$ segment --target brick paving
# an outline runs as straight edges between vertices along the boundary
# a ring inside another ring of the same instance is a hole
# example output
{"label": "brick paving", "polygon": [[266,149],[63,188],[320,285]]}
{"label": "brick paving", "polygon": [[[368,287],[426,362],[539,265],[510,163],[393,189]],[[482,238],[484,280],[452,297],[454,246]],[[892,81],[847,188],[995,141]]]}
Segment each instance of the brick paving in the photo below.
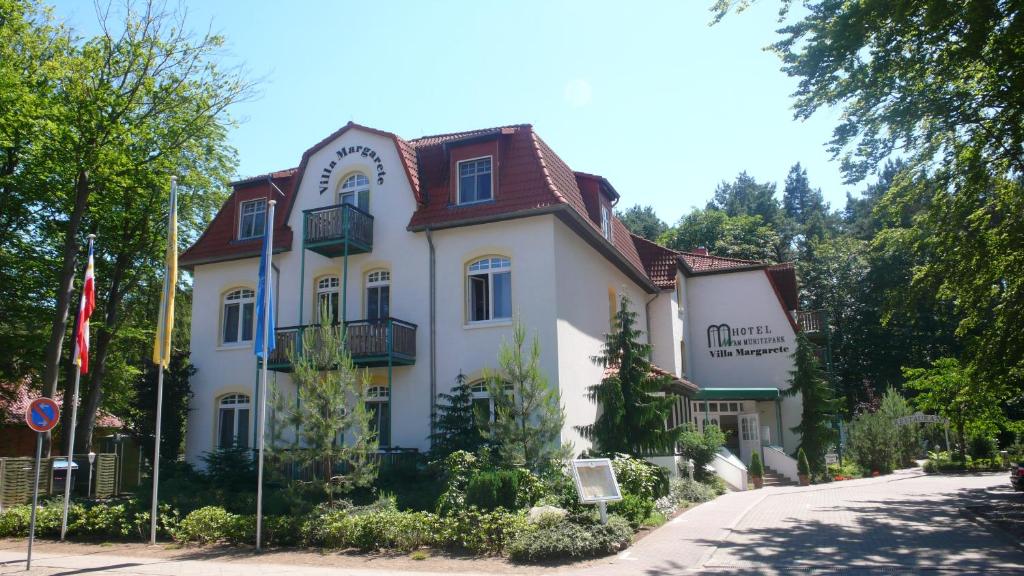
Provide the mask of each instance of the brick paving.
{"label": "brick paving", "polygon": [[849,481],[820,486],[775,488],[729,494],[687,512],[621,554],[612,564],[585,571],[589,574],[634,574],[661,575],[699,572],[750,574],[810,574],[819,573],[868,574],[959,574],[1024,573],[1024,551],[1003,535],[995,535],[962,514],[963,506],[985,496],[985,491],[1008,482],[1004,473],[972,476],[923,476],[918,469],[878,478]]}

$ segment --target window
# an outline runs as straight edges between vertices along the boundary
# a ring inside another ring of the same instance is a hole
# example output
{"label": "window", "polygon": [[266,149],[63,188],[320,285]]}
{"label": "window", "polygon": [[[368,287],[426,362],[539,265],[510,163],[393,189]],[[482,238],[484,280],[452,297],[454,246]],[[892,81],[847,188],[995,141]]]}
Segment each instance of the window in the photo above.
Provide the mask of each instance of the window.
{"label": "window", "polygon": [[[338,322],[340,317],[339,301],[340,303],[339,280],[337,276],[328,276],[320,278],[317,282],[316,295],[316,307],[314,314],[318,322]],[[321,314],[325,307],[330,315],[330,318],[321,318]]]}
{"label": "window", "polygon": [[369,208],[368,204],[369,200],[369,181],[367,177],[359,172],[346,178],[339,190],[338,199],[338,204],[348,204],[353,205],[364,211],[368,212]]}
{"label": "window", "polygon": [[614,287],[608,287],[609,317],[611,325],[614,326],[616,321],[616,317],[618,310],[618,297]]}
{"label": "window", "polygon": [[232,394],[222,398],[219,403],[218,426],[218,436],[217,447],[221,449],[234,448],[248,448],[249,434],[250,398],[243,394]]}
{"label": "window", "polygon": [[232,291],[225,295],[223,302],[223,313],[222,320],[223,324],[222,339],[222,344],[229,344],[253,341],[255,296],[253,290],[244,288]]}
{"label": "window", "polygon": [[265,199],[259,199],[255,200],[247,201],[242,202],[240,208],[239,231],[238,238],[242,240],[260,237],[264,236],[266,221],[266,203]]}
{"label": "window", "polygon": [[465,204],[492,200],[491,157],[486,157],[458,162],[458,204]]}
{"label": "window", "polygon": [[381,320],[389,317],[390,288],[390,272],[386,270],[379,270],[368,273],[366,281],[366,317],[370,320]]}
{"label": "window", "polygon": [[472,406],[476,421],[479,426],[483,426],[493,421],[494,417],[494,405],[485,383],[481,381],[471,386],[472,396]]}
{"label": "window", "polygon": [[601,206],[601,228],[603,236],[610,241],[613,241],[613,228],[611,214],[611,208],[603,203]]}
{"label": "window", "polygon": [[489,257],[472,262],[468,268],[468,316],[471,322],[475,322],[511,318],[512,314],[511,297],[511,282],[510,259],[502,257]]}
{"label": "window", "polygon": [[366,400],[366,408],[370,415],[370,429],[377,434],[378,444],[381,448],[390,446],[390,418],[389,395],[388,388],[383,386],[373,386],[367,389]]}
{"label": "window", "polygon": [[680,348],[680,361],[681,375],[685,376],[687,367],[686,346],[685,340],[681,339],[679,344]]}

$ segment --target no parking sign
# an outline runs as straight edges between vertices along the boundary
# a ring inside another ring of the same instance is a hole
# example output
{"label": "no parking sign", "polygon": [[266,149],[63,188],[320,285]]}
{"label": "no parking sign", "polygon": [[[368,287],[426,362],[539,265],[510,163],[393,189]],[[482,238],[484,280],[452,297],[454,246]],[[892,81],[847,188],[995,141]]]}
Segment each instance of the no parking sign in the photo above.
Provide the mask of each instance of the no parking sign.
{"label": "no parking sign", "polygon": [[59,420],[60,414],[59,408],[55,401],[49,398],[42,397],[34,400],[30,403],[25,415],[26,422],[31,429],[37,432],[46,432],[55,427]]}

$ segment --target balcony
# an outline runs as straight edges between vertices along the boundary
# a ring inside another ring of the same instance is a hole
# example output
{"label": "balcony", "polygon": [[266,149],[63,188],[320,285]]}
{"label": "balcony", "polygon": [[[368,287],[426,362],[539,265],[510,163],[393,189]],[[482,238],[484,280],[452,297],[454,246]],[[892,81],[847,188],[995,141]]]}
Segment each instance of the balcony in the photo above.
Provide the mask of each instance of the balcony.
{"label": "balcony", "polygon": [[[408,322],[392,318],[377,320],[364,320],[350,321],[345,324],[347,339],[346,344],[354,364],[361,367],[401,366],[415,364],[416,356],[416,325]],[[288,352],[293,349],[298,353],[302,352],[303,336],[306,329],[318,327],[318,325],[279,327],[275,333],[276,346],[270,357],[268,368],[279,372],[292,372],[292,365],[288,358]],[[314,341],[315,347],[320,345]]]}
{"label": "balcony", "polygon": [[303,232],[303,247],[328,257],[343,256],[347,244],[349,255],[364,253],[372,250],[373,238],[373,216],[351,204],[340,204],[304,211]]}
{"label": "balcony", "polygon": [[826,339],[828,333],[827,314],[822,310],[812,310],[810,311],[797,311],[797,322],[801,329],[810,340],[814,341]]}

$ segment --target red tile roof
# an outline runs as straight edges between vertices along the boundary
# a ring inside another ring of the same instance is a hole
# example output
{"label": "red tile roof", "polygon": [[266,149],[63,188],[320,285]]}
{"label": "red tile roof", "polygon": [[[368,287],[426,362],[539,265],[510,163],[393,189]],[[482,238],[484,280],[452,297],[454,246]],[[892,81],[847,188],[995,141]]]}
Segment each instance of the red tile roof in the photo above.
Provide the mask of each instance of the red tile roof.
{"label": "red tile roof", "polygon": [[679,255],[678,253],[639,236],[631,234],[632,241],[636,248],[648,275],[659,288],[672,290],[675,286]]}
{"label": "red tile roof", "polygon": [[765,266],[765,263],[758,261],[715,256],[693,252],[678,252],[680,258],[690,272],[696,274],[761,268]]}
{"label": "red tile roof", "polygon": [[[17,425],[25,423],[25,414],[30,403],[37,398],[41,397],[41,393],[30,389],[27,383],[22,383],[17,385],[15,395],[11,400],[0,396],[0,423]],[[99,428],[111,428],[120,429],[124,427],[123,420],[101,409],[97,411],[95,426]],[[62,410],[63,404],[63,392],[58,392],[53,399]],[[65,420],[63,414],[61,420]]]}

